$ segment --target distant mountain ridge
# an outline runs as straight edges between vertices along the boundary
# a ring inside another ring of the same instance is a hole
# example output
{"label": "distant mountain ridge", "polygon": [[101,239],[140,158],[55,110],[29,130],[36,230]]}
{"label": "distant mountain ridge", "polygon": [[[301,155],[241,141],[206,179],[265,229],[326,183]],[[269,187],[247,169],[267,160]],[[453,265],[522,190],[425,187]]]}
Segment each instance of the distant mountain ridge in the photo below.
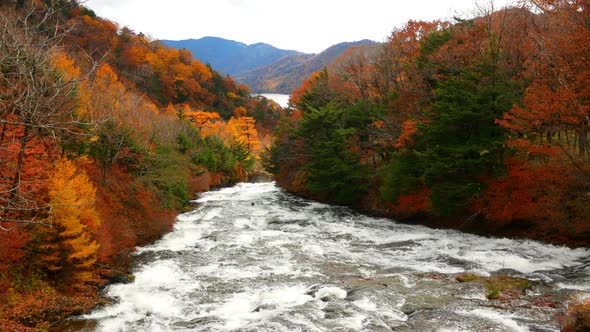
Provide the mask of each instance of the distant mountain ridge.
{"label": "distant mountain ridge", "polygon": [[378,43],[366,39],[361,41],[340,43],[330,47],[322,52],[317,54],[302,54],[288,55],[279,59],[271,64],[243,73],[234,75],[236,80],[251,87],[253,92],[271,92],[289,94],[301,85],[304,79],[308,78],[313,72],[321,70],[331,63],[347,49],[354,46],[369,45],[373,45]]}
{"label": "distant mountain ridge", "polygon": [[302,54],[301,52],[279,49],[266,43],[257,43],[249,45],[239,42],[216,37],[204,37],[199,39],[190,39],[177,41],[171,40],[160,40],[166,45],[179,49],[183,48],[191,51],[194,57],[204,63],[209,63],[214,69],[229,75],[235,75],[268,65],[281,58],[288,55],[293,55]]}
{"label": "distant mountain ridge", "polygon": [[248,85],[254,93],[262,92],[291,94],[293,90],[299,87],[306,78],[314,72],[322,69],[327,66],[347,49],[352,46],[369,45],[377,43],[367,39],[354,42],[347,42],[336,44],[317,54],[308,54],[296,51],[280,49],[268,44],[260,43],[249,45],[239,42],[216,37],[204,37],[199,39],[191,39],[178,41],[168,40],[160,40],[166,45],[180,49],[184,48],[190,50],[194,57],[205,63],[210,64],[214,69],[234,77],[238,82]]}

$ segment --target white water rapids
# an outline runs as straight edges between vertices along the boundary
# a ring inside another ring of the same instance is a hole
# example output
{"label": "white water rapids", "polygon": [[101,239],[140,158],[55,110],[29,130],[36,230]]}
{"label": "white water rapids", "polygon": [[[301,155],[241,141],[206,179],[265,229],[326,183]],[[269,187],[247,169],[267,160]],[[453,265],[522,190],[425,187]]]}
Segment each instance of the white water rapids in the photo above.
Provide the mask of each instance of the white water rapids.
{"label": "white water rapids", "polygon": [[[587,295],[590,288],[590,270],[587,249],[571,249],[527,241],[485,238],[450,230],[435,230],[424,227],[399,224],[390,220],[367,217],[349,210],[300,199],[286,193],[271,183],[249,183],[202,194],[194,211],[180,215],[173,231],[151,246],[138,249],[134,283],[109,285],[105,294],[115,302],[78,319],[93,323],[84,325],[87,330],[108,331],[448,331],[559,331],[559,325],[555,317],[560,308],[536,305],[533,299],[545,294],[564,300]],[[484,275],[506,274],[535,280],[534,284],[517,304],[505,305],[488,300],[484,289],[475,283],[458,283],[453,275],[466,271]]]}

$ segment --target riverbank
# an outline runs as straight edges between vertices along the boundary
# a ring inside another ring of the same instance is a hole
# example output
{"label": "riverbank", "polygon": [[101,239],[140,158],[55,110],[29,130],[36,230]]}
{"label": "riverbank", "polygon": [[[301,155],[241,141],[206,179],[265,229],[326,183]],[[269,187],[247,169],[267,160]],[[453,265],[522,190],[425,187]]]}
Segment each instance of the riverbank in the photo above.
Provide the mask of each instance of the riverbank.
{"label": "riverbank", "polygon": [[[136,248],[119,243],[118,254],[100,257],[93,270],[94,276],[91,281],[76,287],[70,287],[50,285],[39,278],[27,278],[15,283],[16,287],[10,289],[7,298],[0,302],[0,331],[37,331],[45,329],[52,330],[52,326],[72,316],[84,314],[102,305],[111,303],[112,299],[102,296],[102,290],[112,284],[122,284],[132,282],[135,278],[132,272],[134,261],[132,254]],[[205,172],[200,175],[193,177],[187,182],[191,192],[198,193],[235,184],[237,180],[218,172]],[[169,226],[151,230],[149,236],[137,244],[141,246],[153,243],[172,230],[177,215],[192,209],[186,201],[182,210],[168,211],[154,215],[157,220],[142,222],[142,225],[164,224]],[[105,186],[97,182],[97,195],[99,199],[97,205],[103,215],[108,216],[118,210],[112,210],[113,202],[122,198],[123,192],[112,186]],[[127,211],[139,219],[142,211]],[[118,175],[110,175],[112,184],[120,182],[114,180]],[[87,167],[88,174],[93,174],[92,167]],[[154,211],[162,207],[151,206]],[[134,194],[127,193],[127,200]]]}
{"label": "riverbank", "polygon": [[532,240],[554,245],[565,246],[572,248],[590,247],[590,234],[583,232],[578,232],[574,229],[568,228],[566,223],[559,224],[546,222],[541,220],[515,220],[508,223],[501,224],[485,218],[482,213],[478,213],[470,215],[462,214],[451,216],[436,216],[423,213],[400,215],[381,203],[377,204],[362,202],[360,205],[352,207],[368,215],[388,218],[405,224],[414,225],[421,225],[436,229],[455,229],[467,233],[488,237]]}
{"label": "riverbank", "polygon": [[[396,219],[397,221],[408,224],[417,224],[438,229],[455,229],[467,233],[488,237],[534,240],[549,244],[555,245],[566,246],[571,248],[590,247],[590,234],[572,231],[565,226],[559,227],[540,221],[517,220],[505,225],[499,225],[479,215],[474,217],[462,215],[464,216],[451,217],[417,216],[405,219]],[[395,218],[385,213],[381,215],[391,218]]]}

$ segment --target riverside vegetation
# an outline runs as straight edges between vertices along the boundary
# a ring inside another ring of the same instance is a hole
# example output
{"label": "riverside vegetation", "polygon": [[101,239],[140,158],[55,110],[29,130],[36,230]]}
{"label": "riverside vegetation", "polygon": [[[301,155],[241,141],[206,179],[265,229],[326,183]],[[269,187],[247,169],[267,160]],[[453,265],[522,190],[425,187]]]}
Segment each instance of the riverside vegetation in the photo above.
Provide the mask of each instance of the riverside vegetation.
{"label": "riverside vegetation", "polygon": [[521,7],[495,11],[482,9],[479,17],[451,22],[410,22],[393,32],[386,43],[377,46],[350,48],[328,68],[313,75],[293,94],[291,102],[295,110],[277,126],[275,140],[266,158],[266,165],[281,186],[293,192],[324,201],[351,206],[395,219],[497,235],[523,236],[552,243],[579,246],[590,246],[590,149],[589,56],[590,46],[587,3],[583,1],[524,1]]}

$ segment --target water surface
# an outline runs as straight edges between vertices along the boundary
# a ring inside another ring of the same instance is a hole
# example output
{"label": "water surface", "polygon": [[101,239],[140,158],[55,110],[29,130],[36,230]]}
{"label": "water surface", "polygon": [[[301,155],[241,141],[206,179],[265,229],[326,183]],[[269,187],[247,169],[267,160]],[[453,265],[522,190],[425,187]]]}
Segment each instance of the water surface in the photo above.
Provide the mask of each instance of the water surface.
{"label": "water surface", "polygon": [[[557,316],[568,299],[587,295],[590,288],[589,266],[583,262],[590,254],[585,248],[575,250],[528,241],[490,239],[449,230],[435,230],[424,227],[398,224],[390,220],[367,217],[340,207],[334,207],[294,197],[277,188],[274,183],[240,184],[233,187],[205,193],[197,201],[200,205],[193,211],[180,215],[173,231],[151,246],[139,248],[134,283],[111,285],[105,292],[114,302],[72,322],[72,330],[123,331],[536,331],[559,331]],[[487,300],[485,289],[477,283],[458,283],[454,276],[465,271],[486,275],[504,274],[533,280],[533,286],[515,300],[507,303]],[[558,302],[552,306],[540,304],[539,299]]]}
{"label": "water surface", "polygon": [[256,94],[272,100],[279,104],[282,108],[287,108],[288,106],[290,95],[286,94],[270,93],[259,93],[261,94]]}

